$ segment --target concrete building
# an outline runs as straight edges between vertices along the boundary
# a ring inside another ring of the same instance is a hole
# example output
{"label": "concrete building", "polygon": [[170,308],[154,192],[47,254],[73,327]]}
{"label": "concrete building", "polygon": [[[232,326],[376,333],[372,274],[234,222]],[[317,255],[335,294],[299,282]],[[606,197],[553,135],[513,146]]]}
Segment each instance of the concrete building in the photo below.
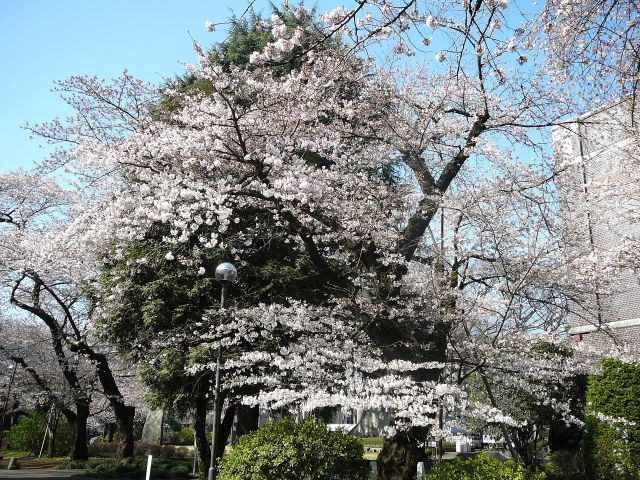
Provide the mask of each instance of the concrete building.
{"label": "concrete building", "polygon": [[[588,269],[590,261],[599,262],[620,248],[627,239],[640,239],[640,225],[634,212],[640,211],[630,198],[640,199],[640,185],[637,180],[640,176],[633,170],[638,154],[638,113],[632,107],[632,101],[628,98],[578,117],[574,122],[553,129],[553,145],[558,173],[557,182],[561,200],[561,212],[568,230],[566,250],[570,275],[580,269]],[[605,275],[601,271],[585,284],[583,293],[571,300],[571,327],[569,332],[575,339],[604,350],[613,347],[640,352],[640,274],[631,268],[621,269],[611,268]],[[575,254],[584,260],[576,262],[570,257]]]}

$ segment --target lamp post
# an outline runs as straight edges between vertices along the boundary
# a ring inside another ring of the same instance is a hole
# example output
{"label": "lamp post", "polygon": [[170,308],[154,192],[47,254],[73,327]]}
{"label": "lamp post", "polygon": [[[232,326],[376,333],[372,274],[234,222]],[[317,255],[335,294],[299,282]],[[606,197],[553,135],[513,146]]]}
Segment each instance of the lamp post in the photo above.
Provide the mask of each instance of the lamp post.
{"label": "lamp post", "polygon": [[[222,403],[220,400],[220,372],[222,360],[222,345],[220,344],[218,348],[217,355],[215,383],[214,416],[212,431],[212,443],[210,459],[210,466],[208,472],[208,480],[213,480],[217,475],[215,464],[215,454],[219,447],[218,430],[220,422]],[[220,305],[220,310],[224,309],[228,285],[237,279],[237,270],[233,264],[225,262],[218,265],[215,271],[215,277],[222,285]]]}

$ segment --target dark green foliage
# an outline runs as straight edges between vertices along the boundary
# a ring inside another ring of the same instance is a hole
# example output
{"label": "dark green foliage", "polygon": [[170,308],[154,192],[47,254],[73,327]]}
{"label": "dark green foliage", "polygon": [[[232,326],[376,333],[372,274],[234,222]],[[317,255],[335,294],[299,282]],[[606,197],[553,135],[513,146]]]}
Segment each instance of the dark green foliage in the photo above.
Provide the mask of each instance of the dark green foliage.
{"label": "dark green foliage", "polygon": [[72,445],[73,437],[73,431],[72,427],[65,418],[60,418],[58,422],[56,431],[54,451],[54,455],[61,456],[68,455]]}
{"label": "dark green foliage", "polygon": [[[263,49],[267,43],[274,41],[271,31],[273,21],[263,19],[253,11],[248,19],[242,19],[232,18],[227,40],[214,46],[210,55],[212,61],[221,65],[226,72],[234,66],[250,69],[254,68],[249,61],[252,53]],[[324,38],[320,26],[307,30],[307,35],[300,45],[295,48],[276,64],[269,66],[269,73],[275,76],[285,75],[300,68],[302,54],[312,46],[322,47],[318,44]],[[280,10],[272,4],[272,13],[278,16],[287,28],[288,33],[292,34],[296,27],[307,28],[306,24],[295,17],[292,11]],[[340,42],[332,37],[325,41],[325,48],[337,48]],[[315,16],[315,10],[312,15]]]}
{"label": "dark green foliage", "polygon": [[173,442],[182,445],[189,445],[193,444],[194,438],[194,429],[188,427],[184,427],[173,434]]}
{"label": "dark green foliage", "polygon": [[[602,362],[602,373],[589,377],[587,393],[587,413],[593,414],[585,419],[586,429],[584,442],[585,470],[589,480],[628,480],[640,478],[640,366],[629,364],[613,359],[607,359]],[[614,419],[623,419],[636,425],[632,425],[621,422],[605,423],[595,417],[599,413]]]}
{"label": "dark green foliage", "polygon": [[616,434],[615,430],[609,427],[605,423],[598,421],[595,417],[589,416],[585,419],[585,432],[584,447],[585,463],[585,473],[590,480],[613,480],[626,478],[618,475],[617,467],[621,462],[620,456],[622,444],[620,435]]}
{"label": "dark green foliage", "polygon": [[[122,286],[127,285],[120,301],[113,303],[101,325],[104,336],[132,361],[139,363],[138,374],[151,393],[148,399],[153,406],[166,408],[180,414],[193,410],[195,400],[211,390],[212,374],[207,371],[195,374],[188,370],[192,364],[209,362],[216,354],[200,344],[200,337],[211,330],[211,324],[202,319],[211,311],[211,323],[219,322],[217,315],[221,286],[212,278],[217,263],[232,260],[230,249],[237,248],[243,251],[239,282],[229,288],[229,303],[247,307],[260,303],[286,303],[290,297],[320,304],[333,293],[327,290],[328,280],[299,247],[283,241],[280,223],[272,218],[265,218],[264,212],[247,209],[234,211],[241,223],[231,225],[225,235],[226,249],[199,250],[199,264],[195,267],[165,260],[168,251],[161,240],[168,233],[162,225],[152,228],[144,239],[130,245],[121,260],[105,266],[102,278],[103,292],[122,292]],[[272,40],[270,23],[253,14],[247,19],[232,19],[228,38],[208,51],[208,60],[228,71],[235,67],[247,69],[255,68],[248,62],[250,54]],[[214,84],[187,74],[172,81],[161,97],[161,101],[153,115],[158,120],[169,122],[176,121],[170,114],[181,108],[179,98],[171,94],[171,88],[189,95],[211,96],[215,90]],[[321,38],[311,28],[306,38],[289,59],[281,64],[261,67],[260,75],[284,75],[299,67],[298,55]],[[251,247],[245,246],[241,231],[258,222],[264,226],[262,238],[254,238]],[[291,10],[280,11],[274,7],[274,11],[291,31],[301,24]],[[297,153],[319,168],[332,166],[330,162],[319,155],[301,150]],[[222,93],[243,107],[252,101],[236,90]],[[158,349],[157,341],[185,331],[189,334]],[[194,238],[179,247],[187,257],[191,256],[198,241]],[[203,225],[197,234],[206,237],[218,230],[219,224]],[[273,340],[273,348],[296,340],[284,337]],[[345,97],[356,93],[357,85],[344,85]],[[336,39],[326,43],[326,48],[339,48]],[[232,358],[239,350],[225,352],[225,358]],[[206,269],[206,275],[197,275],[200,265]],[[270,349],[264,342],[258,348]],[[244,345],[238,348],[251,349],[252,345]],[[253,392],[231,392],[240,395]],[[340,283],[331,278],[331,284]]]}
{"label": "dark green foliage", "polygon": [[253,12],[248,20],[244,19],[231,18],[231,25],[227,38],[224,42],[214,46],[212,53],[212,57],[220,63],[225,71],[229,71],[232,66],[241,66],[250,68],[249,58],[251,53],[262,50],[273,38],[269,28],[259,28],[258,26],[262,19]]}
{"label": "dark green foliage", "polygon": [[[147,239],[131,245],[122,259],[103,269],[102,282],[105,292],[113,291],[125,277],[129,283],[120,301],[112,305],[108,315],[100,325],[103,335],[132,361],[146,360],[139,363],[138,373],[142,381],[150,387],[151,395],[148,399],[152,405],[170,409],[178,413],[186,413],[192,408],[194,399],[200,392],[209,391],[212,378],[208,372],[193,374],[187,370],[192,364],[203,363],[214,357],[214,353],[199,344],[199,336],[209,331],[211,322],[219,322],[218,312],[220,285],[213,277],[216,266],[230,257],[225,250],[203,250],[198,268],[165,260],[168,249],[158,247],[161,232],[153,232]],[[293,246],[267,235],[264,239],[256,239],[252,247],[243,246],[246,263],[241,269],[239,281],[230,287],[228,298],[231,305],[241,300],[244,307],[260,303],[284,302],[291,297],[319,301],[326,297],[327,291],[322,292],[323,282],[306,255],[296,252]],[[165,334],[186,329],[191,333],[182,340],[172,341],[170,345],[158,347],[156,342]],[[253,221],[253,215],[241,215],[241,222],[230,227],[231,237],[235,228],[242,229],[245,221]],[[205,267],[205,275],[197,275],[199,266]],[[233,357],[234,351],[226,351],[226,357]],[[285,343],[294,339],[281,339]],[[210,321],[203,319],[208,314]],[[251,349],[248,344],[242,348]]]}
{"label": "dark green foliage", "polygon": [[115,458],[118,450],[119,444],[115,442],[106,442],[102,443],[96,443],[88,446],[89,455],[90,457],[111,458]]}
{"label": "dark green foliage", "polygon": [[[565,452],[569,455],[579,449],[583,435],[583,428],[575,424],[567,424],[560,415],[555,414],[551,420],[549,427],[549,435],[548,440],[550,452]],[[587,384],[585,375],[579,375],[572,379],[571,383],[567,387],[564,393],[568,397],[570,406],[570,411],[573,416],[581,420],[584,418],[584,414],[586,398],[586,386]]]}
{"label": "dark green foliage", "polygon": [[187,458],[192,457],[192,451],[185,447],[170,445],[162,445],[138,443],[135,448],[134,454],[137,456],[153,455],[154,458]]}
{"label": "dark green foliage", "polygon": [[544,480],[546,477],[543,472],[536,472],[530,471],[521,465],[510,462],[502,462],[488,455],[480,454],[472,458],[465,460],[456,459],[454,462],[440,462],[435,465],[432,470],[427,476],[423,477],[426,480]]}
{"label": "dark green foliage", "polygon": [[[61,466],[61,468],[68,469],[86,469],[86,476],[93,478],[136,479],[144,479],[146,470],[146,458],[139,458],[137,466],[126,466],[113,461],[100,460],[80,461],[69,462]],[[151,478],[158,479],[189,478],[191,471],[190,464],[186,461],[178,461],[154,457],[152,463]]]}
{"label": "dark green foliage", "polygon": [[30,414],[21,418],[16,425],[11,428],[8,437],[8,442],[10,449],[18,451],[26,451],[33,454],[38,452],[42,443],[46,428],[46,423],[44,417],[36,411]]}
{"label": "dark green foliage", "polygon": [[607,359],[602,361],[602,372],[589,378],[587,394],[587,401],[590,411],[599,412],[612,417],[624,418],[630,421],[640,421],[640,366],[621,362],[615,359]]}
{"label": "dark green foliage", "polygon": [[[274,40],[271,31],[273,21],[262,19],[256,12],[251,12],[248,18],[239,19],[234,17],[230,19],[231,26],[225,41],[215,45],[208,51],[208,59],[213,64],[222,66],[224,71],[228,72],[234,67],[251,70],[255,67],[250,62],[250,54],[262,50],[266,45]],[[158,107],[151,114],[157,119],[168,119],[167,113],[179,110],[180,102],[173,96],[168,93],[169,89],[174,89],[187,94],[202,94],[209,95],[214,92],[214,85],[190,74],[178,76],[167,84]],[[300,45],[287,55],[277,64],[268,66],[268,74],[278,77],[289,73],[300,68],[302,61],[302,54],[312,46],[317,44],[324,38],[319,26],[314,29],[307,29],[307,34]],[[289,35],[298,27],[307,28],[306,24],[297,19],[292,11],[281,11],[272,5],[273,13],[279,17],[287,27]],[[332,37],[324,41],[327,48],[337,48],[340,42]],[[240,99],[236,100],[241,103]]]}
{"label": "dark green foliage", "polygon": [[323,423],[315,419],[310,419],[299,425],[290,419],[284,419],[267,424],[254,433],[241,437],[231,454],[221,460],[218,480],[364,480],[368,478],[369,470],[369,462],[363,458],[363,446],[357,438],[338,432],[329,432]]}
{"label": "dark green foliage", "polygon": [[548,480],[586,480],[584,469],[583,455],[581,449],[574,449],[570,450],[564,450],[550,453],[547,463],[544,466],[544,470],[547,475]]}
{"label": "dark green foliage", "polygon": [[[566,421],[562,413],[558,412],[551,402],[543,402],[541,397],[526,390],[510,388],[501,393],[513,399],[518,409],[511,413],[520,420],[526,420],[526,424],[518,427],[507,427],[516,451],[525,465],[538,468],[542,465],[547,444],[542,437],[542,432],[549,431],[549,447],[553,451],[577,448],[582,433],[581,428],[572,424],[567,426]],[[571,406],[571,414],[579,419],[583,417],[584,403],[584,381],[580,378],[573,378],[561,383],[551,380],[539,382],[548,397],[560,403],[568,402]],[[542,341],[536,344],[535,349],[539,354],[566,357],[572,357],[572,351],[565,347]]]}

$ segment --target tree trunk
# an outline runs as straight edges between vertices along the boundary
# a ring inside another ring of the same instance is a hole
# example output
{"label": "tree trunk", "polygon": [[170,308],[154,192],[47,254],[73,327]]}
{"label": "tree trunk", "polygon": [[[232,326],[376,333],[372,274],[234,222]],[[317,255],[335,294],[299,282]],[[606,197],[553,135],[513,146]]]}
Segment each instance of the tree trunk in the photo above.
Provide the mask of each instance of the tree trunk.
{"label": "tree trunk", "polygon": [[120,435],[120,443],[118,449],[117,458],[119,459],[133,457],[134,451],[134,442],[133,427],[135,412],[135,407],[127,406],[120,402],[114,405],[114,412],[117,410],[115,415],[118,428]]}
{"label": "tree trunk", "polygon": [[328,407],[324,407],[313,410],[313,416],[321,420],[327,424],[332,423],[335,414],[338,409],[339,408],[330,406]]}
{"label": "tree trunk", "polygon": [[237,433],[239,437],[257,430],[259,422],[259,406],[238,405],[236,416],[237,422]]}
{"label": "tree trunk", "polygon": [[108,443],[112,443],[114,440],[115,433],[117,432],[117,424],[115,423],[106,423],[104,431],[104,435],[103,435]]}
{"label": "tree trunk", "polygon": [[218,448],[216,452],[215,451],[216,464],[223,455],[227,440],[231,432],[233,426],[233,422],[236,412],[238,404],[234,403],[229,406],[225,412],[220,425],[217,430],[218,442],[217,441]]}
{"label": "tree trunk", "polygon": [[[446,322],[437,322],[431,331],[417,331],[410,333],[403,331],[401,327],[396,324],[381,324],[377,332],[368,331],[369,335],[380,345],[387,345],[387,355],[389,359],[409,360],[415,362],[442,362],[446,360],[447,341],[450,328],[450,324]],[[412,427],[409,431],[401,432],[390,438],[386,438],[382,450],[377,458],[378,480],[415,480],[418,462],[423,460],[425,443],[431,430],[427,427]],[[412,379],[417,382],[439,381],[443,370],[439,368],[417,370],[411,374]]]}
{"label": "tree trunk", "polygon": [[207,427],[206,422],[207,404],[206,393],[200,393],[197,397],[195,402],[194,425],[197,446],[199,479],[204,480],[207,476],[210,458],[210,451],[206,436]]}
{"label": "tree trunk", "polygon": [[[442,362],[446,361],[448,336],[451,327],[448,322],[441,321],[434,324],[433,330],[406,332],[398,325],[392,323],[388,325],[382,324],[378,328],[383,327],[377,332],[368,331],[373,340],[378,339],[378,344],[387,345],[387,355],[389,359],[408,360],[415,362]],[[430,429],[426,427],[412,427],[409,431],[401,432],[390,438],[386,438],[382,450],[378,456],[378,480],[415,480],[418,462],[424,460],[424,448]],[[411,376],[414,381],[419,383],[439,380],[442,374],[442,368],[432,368],[413,371]],[[385,325],[392,327],[384,329]]]}
{"label": "tree trunk", "polygon": [[59,415],[56,410],[56,412],[49,426],[49,431],[50,435],[49,436],[48,443],[47,454],[49,458],[53,458],[55,455],[55,445],[57,433],[57,429],[59,420]]}
{"label": "tree trunk", "polygon": [[384,442],[382,450],[378,456],[377,460],[378,466],[378,479],[385,480],[415,480],[417,469],[417,462],[424,460],[424,442],[427,440],[428,428],[424,427],[413,427],[407,432],[400,432]]}
{"label": "tree trunk", "polygon": [[87,420],[89,416],[89,403],[80,403],[76,402],[76,409],[75,418],[73,422],[73,440],[70,455],[72,461],[77,460],[88,460],[87,429]]}
{"label": "tree trunk", "polygon": [[114,414],[121,436],[120,445],[118,451],[118,458],[124,458],[133,456],[134,445],[133,432],[133,424],[135,408],[124,403],[124,399],[119,389],[118,385],[109,365],[108,358],[103,354],[96,351],[83,340],[76,343],[70,343],[69,346],[70,351],[82,354],[96,364],[97,374],[104,394],[107,398],[113,410]]}

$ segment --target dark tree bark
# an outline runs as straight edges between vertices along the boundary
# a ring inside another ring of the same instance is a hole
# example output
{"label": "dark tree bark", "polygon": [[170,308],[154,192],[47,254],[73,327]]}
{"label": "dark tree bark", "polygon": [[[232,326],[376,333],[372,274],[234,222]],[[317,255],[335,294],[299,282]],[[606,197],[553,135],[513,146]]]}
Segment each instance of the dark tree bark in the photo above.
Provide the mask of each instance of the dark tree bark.
{"label": "dark tree bark", "polygon": [[[476,145],[478,138],[485,132],[490,115],[487,106],[471,125],[458,153],[451,157],[436,179],[429,169],[420,150],[402,152],[403,161],[414,173],[424,195],[416,210],[409,219],[398,243],[398,251],[408,263],[414,259],[415,253],[440,206],[439,198],[444,195],[468,159],[470,149]],[[352,312],[356,318],[361,317],[371,340],[383,350],[387,360],[406,360],[416,362],[445,361],[449,326],[446,322],[435,319],[433,332],[401,324],[391,318],[369,318],[356,310]],[[378,479],[383,480],[414,480],[416,472],[416,465],[426,434],[421,428],[409,433],[402,433],[385,441],[385,446],[378,459]],[[388,278],[400,281],[408,271],[407,266],[395,267],[381,263],[374,241],[359,246],[362,253],[359,259],[369,270],[374,270],[380,282],[380,299],[396,298],[400,293],[397,288],[386,284]],[[311,232],[290,214],[283,216],[302,241],[311,260],[321,276],[331,279],[332,283],[350,291],[353,287],[345,276],[333,270],[316,246]],[[442,374],[441,368],[412,373],[412,377],[416,382],[438,381]],[[464,111],[462,116],[469,118]]]}
{"label": "dark tree bark", "polygon": [[259,417],[259,406],[238,405],[236,416],[237,422],[237,434],[240,436],[250,433],[258,429]]}
{"label": "dark tree bark", "polygon": [[[207,430],[209,427],[206,422],[206,417],[208,404],[205,392],[198,394],[195,401],[194,428],[198,450],[199,478],[203,480],[207,477],[209,467],[211,450],[206,437]],[[221,422],[220,428],[217,429],[220,447],[215,455],[216,461],[222,457],[227,440],[230,434],[237,407],[237,403],[232,403],[225,412]]]}
{"label": "dark tree bark", "polygon": [[324,407],[317,409],[313,411],[313,415],[327,424],[332,422],[334,415],[337,410],[337,407],[333,407],[329,406],[330,407]]}
{"label": "dark tree bark", "polygon": [[415,480],[418,462],[424,460],[424,449],[423,445],[427,438],[429,430],[424,427],[413,427],[408,431],[400,432],[384,443],[382,450],[378,456],[377,460],[378,466],[378,478],[386,480]]}
{"label": "dark tree bark", "polygon": [[115,423],[109,423],[105,425],[104,433],[103,437],[104,436],[110,444],[112,441],[113,443],[115,434],[117,431],[117,424]]}
{"label": "dark tree bark", "polygon": [[[446,358],[446,349],[450,327],[447,322],[437,322],[431,331],[422,332],[418,330],[411,332],[405,331],[397,322],[380,322],[368,330],[369,336],[380,345],[384,347],[388,359],[410,360],[416,362],[444,362]],[[406,432],[402,431],[390,438],[386,438],[383,447],[377,459],[379,480],[414,480],[416,475],[417,463],[423,460],[424,454],[424,445],[429,433],[429,429],[425,427],[414,427]],[[437,381],[441,378],[442,368],[416,370],[411,375],[412,379],[417,382]]]}
{"label": "dark tree bark", "polygon": [[195,403],[194,426],[197,448],[199,471],[199,478],[203,480],[206,478],[209,466],[210,456],[210,449],[207,440],[206,433],[207,429],[206,420],[207,406],[208,404],[205,393],[200,393],[196,398]]}
{"label": "dark tree bark", "polygon": [[[35,315],[43,321],[50,331],[54,350],[66,380],[76,396],[76,402],[84,403],[86,394],[81,386],[76,372],[67,360],[63,346],[67,346],[71,352],[83,355],[94,363],[103,392],[112,407],[121,436],[118,458],[129,457],[133,456],[134,443],[133,438],[133,430],[134,408],[126,405],[110,367],[106,355],[95,351],[87,342],[75,323],[69,306],[54,292],[52,288],[44,283],[37,274],[30,272],[17,281],[11,293],[11,303]],[[53,298],[64,312],[64,321],[61,322],[41,307],[40,297],[43,290]],[[31,296],[31,304],[27,304],[16,297],[16,291],[21,284],[28,276],[34,283]],[[63,326],[69,324],[73,333],[69,335]]]}
{"label": "dark tree bark", "polygon": [[238,404],[236,403],[232,403],[225,412],[220,425],[217,431],[218,443],[218,449],[215,453],[216,464],[223,455],[225,447],[233,426],[234,417],[235,417]]}
{"label": "dark tree bark", "polygon": [[135,414],[135,407],[129,406],[119,403],[117,407],[114,407],[114,413],[117,408],[118,412],[116,415],[117,424],[120,435],[120,442],[117,455],[119,459],[124,458],[133,457],[134,451],[134,441],[133,426]]}
{"label": "dark tree bark", "polygon": [[89,416],[89,403],[76,402],[76,412],[74,413],[69,410],[62,412],[72,426],[73,434],[72,446],[70,453],[70,457],[72,461],[77,460],[88,460],[87,424],[87,420]]}
{"label": "dark tree bark", "polygon": [[[66,334],[63,327],[58,323],[56,319],[41,307],[40,296],[43,288],[48,291],[46,286],[42,282],[37,275],[32,274],[30,278],[34,281],[31,291],[31,304],[24,303],[16,297],[16,293],[22,282],[28,277],[25,273],[15,284],[11,293],[10,300],[12,304],[40,318],[49,329],[53,348],[64,378],[73,393],[76,411],[72,412],[65,408],[61,411],[73,426],[74,437],[71,452],[71,460],[88,460],[87,433],[86,428],[91,399],[87,394],[81,383],[77,372],[69,361],[64,347],[66,343]],[[32,368],[30,373],[40,386],[44,385],[47,391],[51,391]],[[66,318],[71,321],[71,315],[66,305],[55,296],[54,297],[66,312]]]}
{"label": "dark tree bark", "polygon": [[107,398],[113,410],[120,437],[120,443],[117,454],[119,459],[133,456],[134,446],[133,425],[135,413],[135,408],[131,406],[127,406],[120,391],[110,366],[107,358],[104,354],[97,352],[83,340],[73,343],[69,343],[70,351],[79,353],[95,363],[99,380],[104,394]]}

